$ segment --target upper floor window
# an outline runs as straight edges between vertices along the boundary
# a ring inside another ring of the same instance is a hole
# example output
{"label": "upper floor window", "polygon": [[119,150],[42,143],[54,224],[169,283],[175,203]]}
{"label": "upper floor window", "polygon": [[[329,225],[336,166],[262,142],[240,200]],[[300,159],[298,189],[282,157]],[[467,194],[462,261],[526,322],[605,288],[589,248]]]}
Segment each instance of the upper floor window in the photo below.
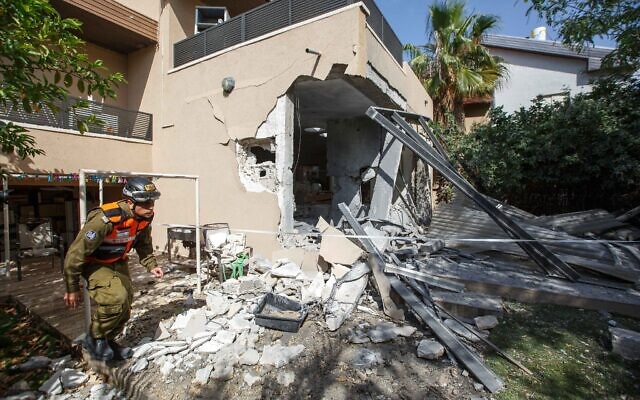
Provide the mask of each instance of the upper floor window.
{"label": "upper floor window", "polygon": [[229,19],[229,13],[225,7],[201,6],[196,6],[195,13],[195,29],[194,34],[197,34],[207,29],[223,22]]}

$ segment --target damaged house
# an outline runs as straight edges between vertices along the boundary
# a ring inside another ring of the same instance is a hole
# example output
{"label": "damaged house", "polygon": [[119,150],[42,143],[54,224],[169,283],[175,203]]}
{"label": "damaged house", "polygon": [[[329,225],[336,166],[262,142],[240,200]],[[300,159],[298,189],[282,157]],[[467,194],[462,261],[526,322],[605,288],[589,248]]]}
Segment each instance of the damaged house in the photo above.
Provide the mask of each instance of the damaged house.
{"label": "damaged house", "polygon": [[[402,59],[402,45],[373,0],[360,1],[342,0],[142,1],[51,1],[63,17],[75,17],[84,22],[83,36],[90,59],[101,58],[111,72],[122,72],[129,83],[120,86],[117,99],[90,98],[90,110],[107,123],[83,135],[74,130],[74,117],[63,108],[58,116],[47,113],[26,114],[23,110],[3,109],[0,118],[22,122],[47,154],[22,161],[2,155],[2,161],[14,175],[8,181],[21,200],[13,206],[18,220],[28,217],[52,217],[55,229],[71,239],[79,227],[77,171],[84,169],[199,175],[200,220],[204,223],[226,222],[234,229],[247,230],[247,243],[256,251],[270,256],[272,251],[297,243],[286,235],[306,223],[315,225],[319,217],[338,222],[338,204],[345,201],[356,216],[369,215],[405,222],[410,217],[393,205],[399,190],[411,190],[416,179],[414,158],[364,114],[369,106],[382,106],[431,116],[430,99],[409,66]],[[158,250],[167,251],[166,224],[193,224],[193,184],[159,178],[158,185],[164,197],[156,206],[154,240]],[[123,181],[115,179],[104,184],[104,201],[116,200]],[[98,203],[98,184],[90,180],[87,184],[89,208]],[[35,199],[39,197],[53,206],[46,209]],[[402,177],[396,180],[395,172],[401,164]]]}

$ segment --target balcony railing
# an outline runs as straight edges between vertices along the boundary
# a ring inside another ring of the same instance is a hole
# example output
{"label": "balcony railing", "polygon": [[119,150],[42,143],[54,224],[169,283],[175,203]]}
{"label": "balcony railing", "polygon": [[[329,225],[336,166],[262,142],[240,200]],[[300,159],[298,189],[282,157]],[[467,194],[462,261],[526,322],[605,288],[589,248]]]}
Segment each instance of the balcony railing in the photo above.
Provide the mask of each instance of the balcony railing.
{"label": "balcony railing", "polygon": [[152,141],[152,114],[124,109],[88,100],[89,106],[85,108],[76,108],[75,112],[70,108],[81,99],[69,96],[66,101],[56,104],[59,109],[55,112],[47,108],[36,112],[28,113],[20,106],[15,108],[10,105],[6,108],[0,107],[0,118],[17,122],[74,130],[78,130],[77,121],[78,117],[83,118],[95,115],[105,123],[102,125],[88,124],[88,132],[118,137],[139,139]]}
{"label": "balcony railing", "polygon": [[[360,0],[275,0],[253,9],[195,35],[174,44],[174,68],[179,66],[260,36],[358,2]],[[373,0],[362,0],[370,12],[367,22],[378,36],[396,60],[401,64],[403,49],[402,44],[390,26]]]}

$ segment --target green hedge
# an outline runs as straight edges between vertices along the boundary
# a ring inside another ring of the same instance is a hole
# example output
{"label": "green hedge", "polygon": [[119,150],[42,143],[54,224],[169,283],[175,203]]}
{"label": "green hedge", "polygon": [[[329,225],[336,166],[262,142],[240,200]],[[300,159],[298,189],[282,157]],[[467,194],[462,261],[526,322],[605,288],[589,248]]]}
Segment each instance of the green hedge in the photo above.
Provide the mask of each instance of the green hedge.
{"label": "green hedge", "polygon": [[640,83],[637,79],[623,83],[604,81],[597,84],[592,93],[577,95],[562,102],[548,103],[538,99],[528,108],[507,115],[501,108],[492,109],[489,124],[477,125],[468,135],[452,129],[439,130],[448,147],[452,157],[464,164],[464,171],[480,190],[490,195],[535,213],[560,213],[595,208],[614,210],[630,208],[640,204]]}

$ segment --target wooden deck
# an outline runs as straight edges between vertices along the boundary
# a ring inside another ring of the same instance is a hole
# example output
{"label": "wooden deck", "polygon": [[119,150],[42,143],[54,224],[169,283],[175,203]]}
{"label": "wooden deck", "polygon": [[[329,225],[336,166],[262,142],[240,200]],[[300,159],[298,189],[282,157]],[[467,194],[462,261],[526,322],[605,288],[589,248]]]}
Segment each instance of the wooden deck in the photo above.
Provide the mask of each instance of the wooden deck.
{"label": "wooden deck", "polygon": [[[64,305],[63,298],[65,291],[65,286],[61,272],[59,259],[56,257],[54,269],[51,265],[51,257],[42,257],[23,261],[22,274],[22,280],[18,282],[17,271],[13,267],[10,278],[5,276],[0,277],[0,297],[5,298],[9,297],[13,300],[18,302],[30,312],[40,318],[63,335],[67,340],[72,341],[84,332],[83,313],[83,305],[74,310],[69,309]],[[136,266],[134,262],[130,262],[134,286],[144,280],[148,280],[149,275],[141,266]]]}

